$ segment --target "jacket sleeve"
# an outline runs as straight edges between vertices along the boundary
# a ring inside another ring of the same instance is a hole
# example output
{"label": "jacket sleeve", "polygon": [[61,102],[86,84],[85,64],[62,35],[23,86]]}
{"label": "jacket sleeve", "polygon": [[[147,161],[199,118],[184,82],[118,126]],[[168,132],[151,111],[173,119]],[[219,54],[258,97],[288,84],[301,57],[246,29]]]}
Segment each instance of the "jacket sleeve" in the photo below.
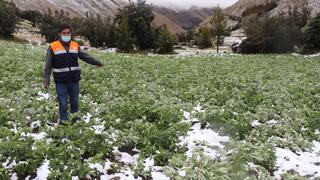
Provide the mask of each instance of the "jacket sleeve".
{"label": "jacket sleeve", "polygon": [[47,51],[46,59],[45,63],[44,74],[44,82],[50,84],[50,77],[52,70],[52,52],[50,46]]}
{"label": "jacket sleeve", "polygon": [[96,66],[102,65],[102,63],[91,56],[83,51],[79,48],[79,58],[89,64],[94,65],[98,65]]}

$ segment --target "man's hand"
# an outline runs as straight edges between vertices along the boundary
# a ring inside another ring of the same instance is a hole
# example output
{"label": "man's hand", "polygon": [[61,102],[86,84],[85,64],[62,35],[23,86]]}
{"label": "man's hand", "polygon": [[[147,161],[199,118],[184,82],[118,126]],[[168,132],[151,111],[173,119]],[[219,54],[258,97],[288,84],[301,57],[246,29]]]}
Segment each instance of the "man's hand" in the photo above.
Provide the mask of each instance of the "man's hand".
{"label": "man's hand", "polygon": [[44,81],[43,86],[45,89],[48,89],[50,85],[50,83],[46,81]]}

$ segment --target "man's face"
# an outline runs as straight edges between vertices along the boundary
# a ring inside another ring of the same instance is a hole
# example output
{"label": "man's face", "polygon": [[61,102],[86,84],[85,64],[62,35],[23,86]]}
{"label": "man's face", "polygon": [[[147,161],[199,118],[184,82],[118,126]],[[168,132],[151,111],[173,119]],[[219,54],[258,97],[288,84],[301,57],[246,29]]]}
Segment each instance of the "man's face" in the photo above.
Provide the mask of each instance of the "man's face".
{"label": "man's face", "polygon": [[71,36],[71,30],[69,29],[65,29],[60,32],[60,36]]}

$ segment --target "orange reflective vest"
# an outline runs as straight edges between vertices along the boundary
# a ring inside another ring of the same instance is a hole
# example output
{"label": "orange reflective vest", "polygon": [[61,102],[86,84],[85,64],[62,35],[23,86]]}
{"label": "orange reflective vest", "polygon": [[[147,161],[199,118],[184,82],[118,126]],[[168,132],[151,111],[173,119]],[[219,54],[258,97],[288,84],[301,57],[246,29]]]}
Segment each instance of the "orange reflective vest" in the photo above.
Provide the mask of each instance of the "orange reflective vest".
{"label": "orange reflective vest", "polygon": [[56,41],[52,43],[50,45],[53,54],[52,59],[53,70],[54,78],[55,83],[72,83],[77,82],[81,79],[80,74],[80,67],[78,62],[79,44],[73,41],[70,41],[68,50],[60,41]]}

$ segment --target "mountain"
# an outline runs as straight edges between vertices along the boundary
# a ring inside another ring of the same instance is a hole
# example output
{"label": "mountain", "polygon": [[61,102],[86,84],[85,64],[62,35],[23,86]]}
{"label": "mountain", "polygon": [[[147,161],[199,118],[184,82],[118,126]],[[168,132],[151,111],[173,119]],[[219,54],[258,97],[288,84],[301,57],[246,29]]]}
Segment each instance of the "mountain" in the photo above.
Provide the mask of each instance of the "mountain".
{"label": "mountain", "polygon": [[163,7],[155,7],[153,11],[164,16],[171,20],[171,21],[179,26],[185,30],[191,30],[202,22],[210,16],[212,16],[213,13],[211,8],[201,8],[193,7],[189,9],[179,10],[175,10]]}
{"label": "mountain", "polygon": [[[285,12],[288,8],[290,6],[300,6],[303,1],[301,0],[240,0],[233,5],[225,9],[224,12],[227,16],[236,17],[241,18],[246,9],[251,8],[255,6],[266,4],[266,3],[271,2],[277,3],[276,7],[269,11],[269,14],[272,15],[277,13],[281,11]],[[319,12],[320,12],[320,0],[307,0],[310,8],[312,9],[312,15],[314,15]]]}
{"label": "mountain", "polygon": [[[128,0],[23,0],[13,0],[19,9],[26,10],[36,10],[41,12],[46,11],[50,8],[50,9],[55,10],[63,10],[68,13],[73,17],[85,17],[85,14],[89,12],[95,14],[99,14],[103,17],[114,17],[118,9],[123,7],[128,4]],[[185,32],[192,29],[196,26],[202,22],[207,18],[212,15],[212,9],[208,8],[198,8],[194,7],[189,9],[183,10],[173,10],[168,8],[160,7],[155,7],[153,12],[155,15],[154,25],[159,26],[166,25],[169,31],[174,34]]]}
{"label": "mountain", "polygon": [[123,0],[13,0],[13,1],[17,6],[20,9],[27,10],[25,9],[30,10],[46,11],[48,8],[56,10],[63,10],[67,12],[72,16],[79,16],[84,17],[87,12],[93,13],[95,14],[99,14],[105,17],[113,17],[116,13],[118,9],[128,4],[127,1]]}
{"label": "mountain", "polygon": [[[280,12],[286,12],[290,6],[300,6],[303,2],[303,0],[238,0],[236,3],[229,7],[228,7],[223,11],[228,21],[227,20],[227,25],[230,27],[235,27],[240,19],[243,17],[244,13],[247,9],[252,8],[256,6],[259,6],[269,4],[269,5],[265,7],[268,8],[268,12],[270,16],[275,15],[279,13]],[[312,11],[312,15],[313,17],[316,13],[320,12],[320,0],[307,0],[308,4]],[[210,21],[212,18],[212,16],[210,16],[201,23],[194,29],[197,30],[201,27],[208,25]]]}
{"label": "mountain", "polygon": [[166,25],[167,29],[168,27],[169,32],[171,32],[173,34],[177,34],[186,32],[186,30],[181,27],[181,26],[177,24],[167,17],[154,11],[153,13],[155,14],[154,24],[157,26],[161,26]]}

